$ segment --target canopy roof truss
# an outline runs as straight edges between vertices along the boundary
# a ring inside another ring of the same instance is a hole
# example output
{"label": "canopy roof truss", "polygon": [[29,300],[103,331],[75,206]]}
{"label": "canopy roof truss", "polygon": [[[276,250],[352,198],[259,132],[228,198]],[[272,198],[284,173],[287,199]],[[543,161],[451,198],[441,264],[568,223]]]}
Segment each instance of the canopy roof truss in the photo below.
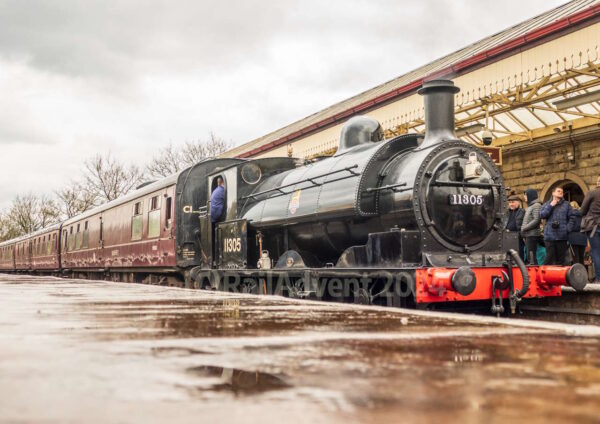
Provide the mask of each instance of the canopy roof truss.
{"label": "canopy roof truss", "polygon": [[[578,66],[567,66],[558,62],[549,64],[548,68],[557,70],[528,81],[515,75],[513,81],[522,80],[512,84],[503,80],[462,94],[457,94],[455,114],[457,137],[476,144],[482,144],[482,132],[486,129],[492,133],[493,145],[497,146],[529,140],[555,132],[592,125],[600,124],[600,62],[597,52],[594,59],[583,63],[580,52]],[[401,124],[386,130],[386,136],[390,137],[411,132],[423,133],[425,129],[422,114],[410,114],[418,117],[407,120]],[[572,99],[571,105],[557,107],[556,103],[568,99]]]}

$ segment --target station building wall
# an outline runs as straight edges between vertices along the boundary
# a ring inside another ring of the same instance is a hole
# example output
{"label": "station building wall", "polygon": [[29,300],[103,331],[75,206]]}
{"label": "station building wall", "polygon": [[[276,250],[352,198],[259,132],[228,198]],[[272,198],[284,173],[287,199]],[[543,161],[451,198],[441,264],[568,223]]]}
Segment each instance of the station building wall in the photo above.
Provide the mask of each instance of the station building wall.
{"label": "station building wall", "polygon": [[542,200],[548,200],[554,187],[559,186],[564,187],[566,200],[574,200],[581,204],[583,196],[590,190],[594,189],[597,180],[600,175],[600,131],[595,131],[584,135],[572,135],[570,140],[568,135],[558,138],[543,140],[526,145],[519,145],[503,148],[503,163],[501,167],[506,186],[510,187],[516,194],[522,197],[525,190],[531,188],[538,190],[538,194]]}

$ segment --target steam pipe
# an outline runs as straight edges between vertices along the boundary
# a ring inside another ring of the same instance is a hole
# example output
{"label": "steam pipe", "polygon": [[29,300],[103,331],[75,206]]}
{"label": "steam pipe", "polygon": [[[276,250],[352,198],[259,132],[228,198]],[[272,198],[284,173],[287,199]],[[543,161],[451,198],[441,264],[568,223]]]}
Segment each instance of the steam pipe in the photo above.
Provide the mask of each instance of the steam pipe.
{"label": "steam pipe", "polygon": [[521,259],[519,255],[514,249],[510,249],[507,253],[517,265],[521,271],[523,283],[522,288],[514,295],[517,299],[521,299],[529,290],[529,276],[527,268]]}

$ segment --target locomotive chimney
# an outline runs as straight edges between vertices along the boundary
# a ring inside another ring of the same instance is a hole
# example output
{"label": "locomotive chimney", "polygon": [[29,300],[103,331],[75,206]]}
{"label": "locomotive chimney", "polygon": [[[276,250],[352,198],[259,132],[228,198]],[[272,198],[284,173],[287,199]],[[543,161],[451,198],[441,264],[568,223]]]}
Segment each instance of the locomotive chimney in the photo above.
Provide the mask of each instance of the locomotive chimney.
{"label": "locomotive chimney", "polygon": [[433,80],[424,83],[421,89],[417,92],[424,96],[425,118],[425,138],[421,146],[424,147],[446,140],[457,138],[454,132],[455,125],[454,114],[454,95],[460,91],[451,80]]}

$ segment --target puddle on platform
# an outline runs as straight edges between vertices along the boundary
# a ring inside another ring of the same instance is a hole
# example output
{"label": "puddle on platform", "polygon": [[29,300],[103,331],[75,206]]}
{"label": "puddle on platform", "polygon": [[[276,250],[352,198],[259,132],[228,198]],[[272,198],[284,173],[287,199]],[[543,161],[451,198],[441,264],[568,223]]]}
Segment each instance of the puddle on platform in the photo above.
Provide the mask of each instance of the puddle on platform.
{"label": "puddle on platform", "polygon": [[188,368],[186,371],[209,381],[208,385],[204,385],[198,390],[206,390],[219,391],[223,390],[230,391],[236,394],[241,394],[248,395],[273,390],[279,390],[291,387],[280,377],[267,373],[256,371],[246,371],[238,369],[217,367],[213,366],[197,366],[199,367]]}

